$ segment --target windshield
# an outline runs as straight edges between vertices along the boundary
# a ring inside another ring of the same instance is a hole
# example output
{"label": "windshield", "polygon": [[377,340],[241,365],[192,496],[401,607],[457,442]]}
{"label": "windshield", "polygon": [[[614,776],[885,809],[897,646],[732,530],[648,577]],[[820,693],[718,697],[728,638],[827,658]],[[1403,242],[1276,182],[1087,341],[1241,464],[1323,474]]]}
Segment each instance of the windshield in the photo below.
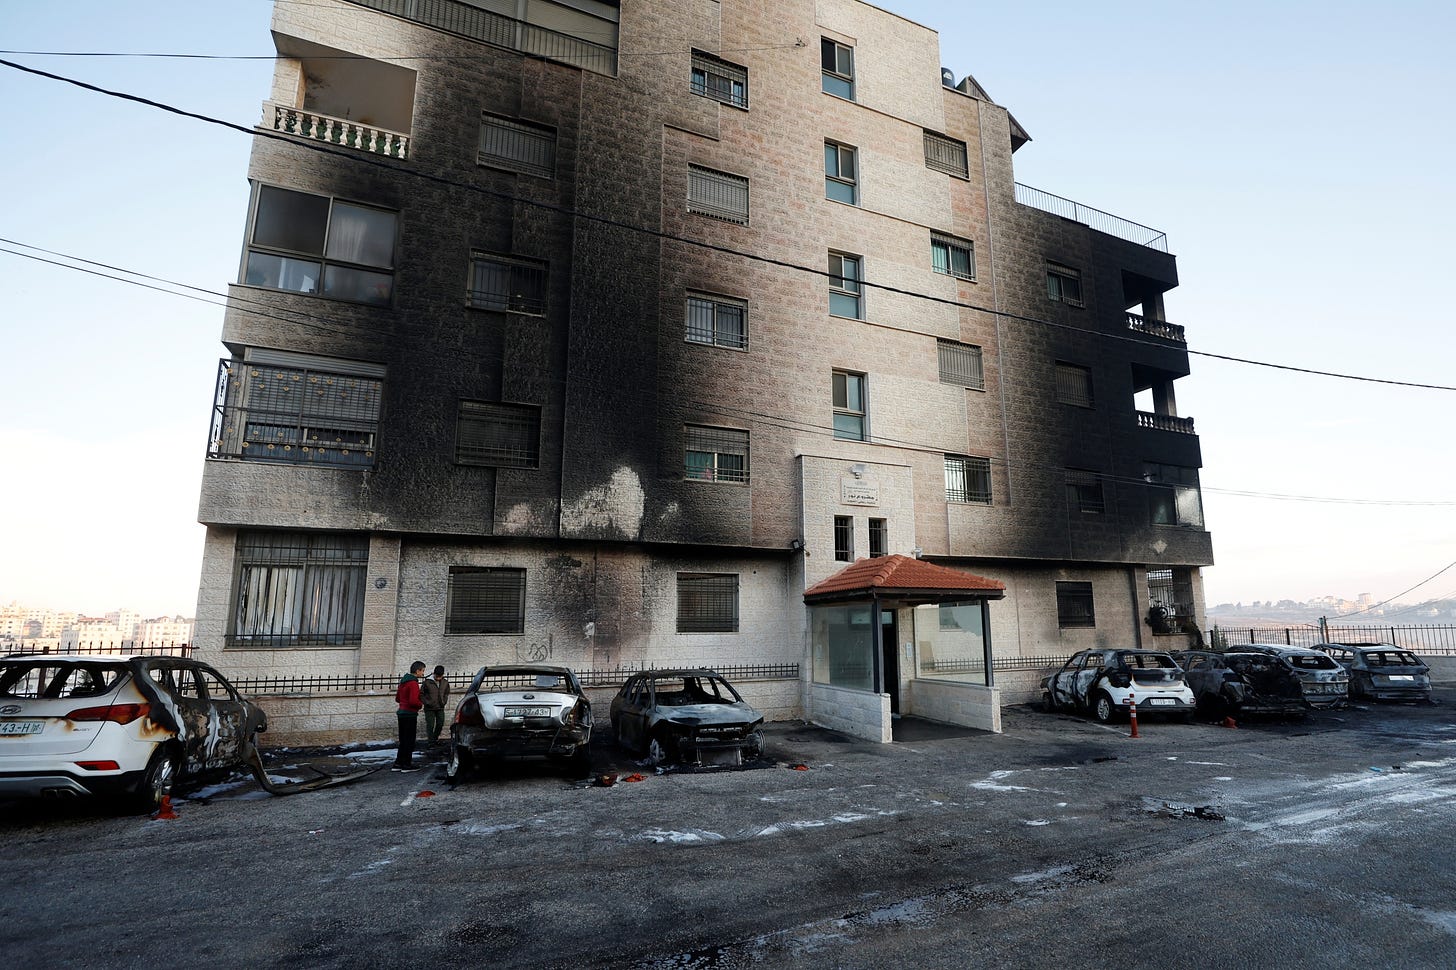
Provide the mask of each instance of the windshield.
{"label": "windshield", "polygon": [[1296,668],[1308,670],[1322,670],[1339,669],[1340,665],[1327,655],[1314,653],[1306,654],[1286,654],[1285,659]]}
{"label": "windshield", "polygon": [[7,661],[0,668],[0,697],[27,699],[89,698],[103,696],[115,688],[127,672],[125,665],[63,662],[49,659],[38,659],[27,661]]}
{"label": "windshield", "polygon": [[731,704],[740,700],[739,695],[723,678],[715,676],[658,677],[653,684],[657,705],[674,706],[716,703]]}

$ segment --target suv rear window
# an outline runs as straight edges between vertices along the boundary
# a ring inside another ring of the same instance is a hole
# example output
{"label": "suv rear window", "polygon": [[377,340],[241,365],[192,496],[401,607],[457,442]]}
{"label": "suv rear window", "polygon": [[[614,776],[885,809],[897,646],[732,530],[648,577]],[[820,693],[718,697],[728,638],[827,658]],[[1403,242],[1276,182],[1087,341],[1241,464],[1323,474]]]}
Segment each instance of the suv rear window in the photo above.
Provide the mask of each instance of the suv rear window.
{"label": "suv rear window", "polygon": [[1322,654],[1287,654],[1284,658],[1293,666],[1301,669],[1316,670],[1336,669],[1340,666],[1329,656]]}
{"label": "suv rear window", "polygon": [[1405,651],[1382,651],[1378,652],[1368,652],[1364,654],[1367,664],[1374,666],[1418,666],[1422,665],[1421,661],[1412,653]]}
{"label": "suv rear window", "polygon": [[50,660],[10,661],[0,665],[0,697],[21,699],[54,698],[87,698],[103,696],[115,688],[128,671],[122,664],[67,663]]}

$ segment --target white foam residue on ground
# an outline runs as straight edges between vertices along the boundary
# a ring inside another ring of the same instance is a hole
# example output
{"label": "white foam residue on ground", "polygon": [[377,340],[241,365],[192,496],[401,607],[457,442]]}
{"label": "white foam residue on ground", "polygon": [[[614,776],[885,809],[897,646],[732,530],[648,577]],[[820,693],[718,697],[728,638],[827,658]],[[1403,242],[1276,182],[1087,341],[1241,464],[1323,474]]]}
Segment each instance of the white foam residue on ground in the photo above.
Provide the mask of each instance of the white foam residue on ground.
{"label": "white foam residue on ground", "polygon": [[1015,875],[1009,878],[1013,883],[1022,884],[1029,884],[1057,878],[1071,871],[1072,866],[1059,866],[1050,869],[1034,872]]}
{"label": "white foam residue on ground", "polygon": [[1223,782],[1228,782],[1233,780],[1231,776],[1217,776],[1212,780]]}
{"label": "white foam residue on ground", "polygon": [[1423,919],[1440,929],[1451,935],[1456,936],[1456,912],[1442,911],[1422,911],[1421,915]]}
{"label": "white foam residue on ground", "polygon": [[717,842],[724,841],[724,836],[718,833],[704,830],[696,830],[680,831],[657,829],[649,829],[641,833],[638,838],[658,843],[669,842],[675,844],[687,844]]}
{"label": "white foam residue on ground", "polygon": [[387,858],[368,864],[362,869],[355,872],[350,875],[351,879],[373,874],[381,871],[389,866],[393,863],[392,859]]}
{"label": "white foam residue on ground", "polygon": [[1028,826],[1037,827],[1050,825],[1051,821],[1044,819],[1034,819],[1030,820],[1025,820],[1024,824]]}
{"label": "white foam residue on ground", "polygon": [[1001,780],[1012,776],[1015,772],[1007,770],[994,771],[984,779],[970,783],[970,787],[974,789],[992,791],[1033,791],[1030,787],[1001,784]]}
{"label": "white foam residue on ground", "polygon": [[1224,763],[1197,761],[1188,761],[1183,763],[1185,764],[1203,766],[1216,766],[1227,767],[1228,765]]}
{"label": "white foam residue on ground", "polygon": [[505,823],[489,824],[472,820],[465,820],[448,827],[448,831],[455,834],[473,836],[488,836],[521,828],[520,823]]}

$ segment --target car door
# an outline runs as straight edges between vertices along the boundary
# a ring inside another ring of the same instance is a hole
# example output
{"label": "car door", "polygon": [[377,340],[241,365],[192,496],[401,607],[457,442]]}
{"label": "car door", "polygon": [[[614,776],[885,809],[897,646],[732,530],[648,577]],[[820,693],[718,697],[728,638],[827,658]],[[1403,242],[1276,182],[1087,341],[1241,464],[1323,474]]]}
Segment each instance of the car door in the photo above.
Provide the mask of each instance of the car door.
{"label": "car door", "polygon": [[1086,652],[1084,651],[1073,655],[1062,668],[1053,675],[1048,683],[1054,704],[1058,707],[1074,706],[1080,703],[1075,700],[1074,691],[1076,675],[1085,662]]}
{"label": "car door", "polygon": [[182,747],[187,772],[200,771],[207,767],[208,751],[213,733],[211,723],[211,711],[202,683],[195,670],[186,666],[176,665],[169,668],[174,688],[173,698],[180,727],[178,739]]}
{"label": "car door", "polygon": [[1106,659],[1102,651],[1088,651],[1084,656],[1082,665],[1074,674],[1071,690],[1075,704],[1083,708],[1090,708],[1094,695],[1096,685],[1104,670]]}
{"label": "car door", "polygon": [[249,724],[247,707],[233,688],[215,671],[205,665],[197,664],[194,669],[203,690],[203,701],[210,712],[209,733],[202,749],[206,768],[232,767],[241,764],[243,759],[243,746],[251,729]]}
{"label": "car door", "polygon": [[624,694],[619,710],[617,729],[620,741],[625,747],[640,747],[642,743],[644,712],[643,696],[645,692],[645,678],[637,677],[624,686]]}

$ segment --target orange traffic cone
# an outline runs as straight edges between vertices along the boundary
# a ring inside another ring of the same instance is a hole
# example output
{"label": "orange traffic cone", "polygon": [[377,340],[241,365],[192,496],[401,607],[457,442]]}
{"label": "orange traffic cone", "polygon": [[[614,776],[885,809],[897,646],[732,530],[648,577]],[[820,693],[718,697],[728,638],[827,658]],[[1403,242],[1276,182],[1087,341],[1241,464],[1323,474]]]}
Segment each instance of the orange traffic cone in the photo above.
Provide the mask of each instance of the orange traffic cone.
{"label": "orange traffic cone", "polygon": [[1222,725],[1226,728],[1237,729],[1237,724],[1235,720],[1232,716],[1226,716],[1223,720]]}
{"label": "orange traffic cone", "polygon": [[174,820],[179,818],[179,816],[173,807],[170,795],[163,795],[161,804],[157,811],[152,815],[152,819],[167,820]]}
{"label": "orange traffic cone", "polygon": [[1130,738],[1140,738],[1138,727],[1137,708],[1135,698],[1130,696],[1128,699],[1130,724]]}

